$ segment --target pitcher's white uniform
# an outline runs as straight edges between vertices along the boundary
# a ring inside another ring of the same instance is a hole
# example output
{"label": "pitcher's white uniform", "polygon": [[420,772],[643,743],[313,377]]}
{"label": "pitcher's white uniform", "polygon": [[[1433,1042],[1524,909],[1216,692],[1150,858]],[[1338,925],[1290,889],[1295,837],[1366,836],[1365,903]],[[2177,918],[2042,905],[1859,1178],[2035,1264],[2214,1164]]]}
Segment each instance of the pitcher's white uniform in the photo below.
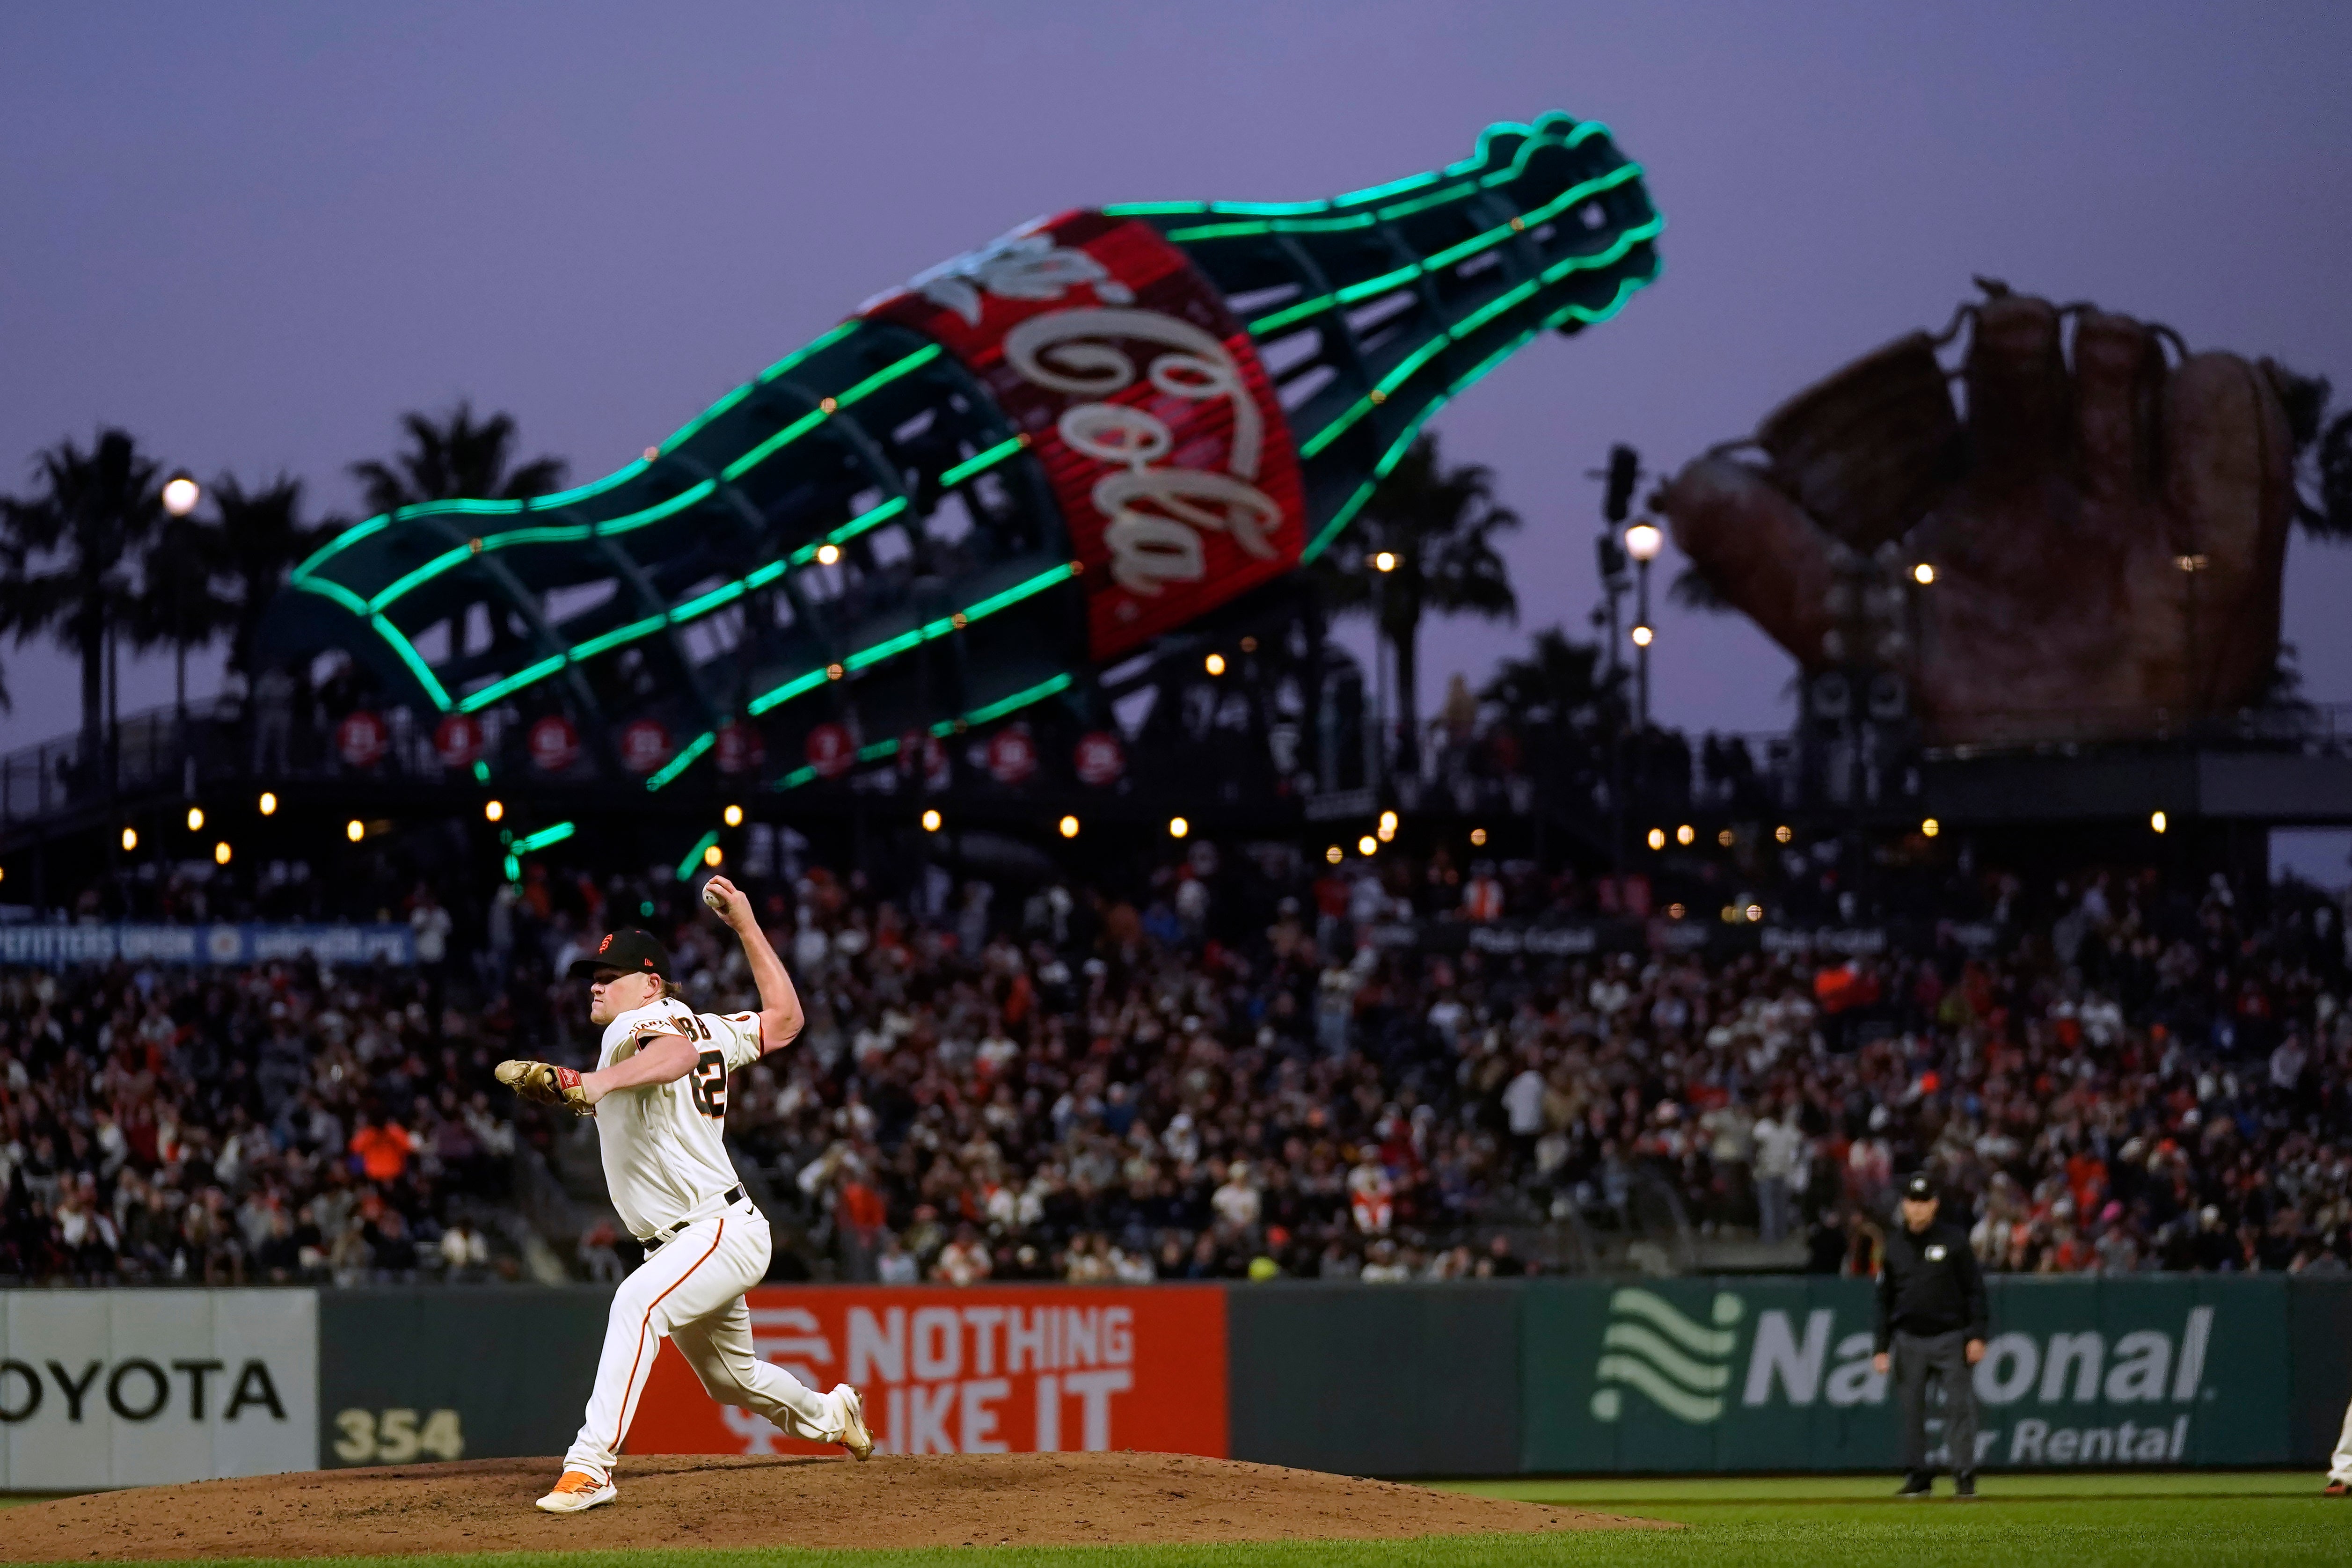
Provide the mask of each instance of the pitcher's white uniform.
{"label": "pitcher's white uniform", "polygon": [[607,1482],[665,1335],[672,1338],[713,1398],[753,1410],[793,1436],[821,1442],[840,1442],[846,1424],[840,1398],[807,1388],[784,1370],[756,1358],[743,1292],[764,1278],[772,1251],[769,1222],[740,1191],[722,1143],[729,1072],[762,1054],[758,1014],[698,1015],[677,999],[660,999],[618,1017],[605,1029],[598,1069],[609,1068],[659,1034],[683,1035],[700,1053],[694,1070],[669,1083],[609,1091],[595,1106],[600,1147],[612,1202],[633,1234],[649,1249],[645,1261],[616,1291],[584,1424],[566,1457],[566,1468]]}

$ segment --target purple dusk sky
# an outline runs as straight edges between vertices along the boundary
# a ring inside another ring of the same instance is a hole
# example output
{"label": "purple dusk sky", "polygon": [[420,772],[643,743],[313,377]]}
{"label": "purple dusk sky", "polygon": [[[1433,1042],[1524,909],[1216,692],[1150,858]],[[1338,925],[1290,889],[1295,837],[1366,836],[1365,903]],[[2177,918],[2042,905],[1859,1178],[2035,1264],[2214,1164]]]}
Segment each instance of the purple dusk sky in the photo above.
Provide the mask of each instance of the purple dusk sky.
{"label": "purple dusk sky", "polygon": [[[113,422],[197,474],[302,475],[321,508],[356,509],[345,464],[391,448],[397,413],[466,398],[518,415],[528,451],[565,456],[576,480],[605,473],[878,289],[1045,211],[1127,199],[1320,197],[1461,157],[1484,123],[1558,108],[1612,125],[1667,216],[1663,282],[1583,339],[1538,340],[1435,422],[1452,457],[1489,463],[1528,526],[1511,547],[1523,625],[1435,624],[1425,642],[1426,699],[1557,621],[1585,635],[1598,491],[1583,476],[1618,439],[1667,467],[1752,425],[1782,395],[1894,335],[1946,320],[1975,274],[2170,323],[2193,345],[2273,355],[2352,392],[2352,7],[2342,4],[1860,5],[1305,4],[530,4],[299,6],[215,3],[9,7],[0,35],[0,487],[19,487],[36,449]],[[1790,661],[1741,621],[1662,611],[1655,708],[1666,723],[1756,731],[1785,723]],[[2314,699],[2352,701],[2352,549],[2294,540],[2284,619]],[[0,727],[10,747],[70,730],[78,710],[70,664],[46,649],[0,649],[16,706]],[[167,661],[126,670],[125,709],[169,700]]]}

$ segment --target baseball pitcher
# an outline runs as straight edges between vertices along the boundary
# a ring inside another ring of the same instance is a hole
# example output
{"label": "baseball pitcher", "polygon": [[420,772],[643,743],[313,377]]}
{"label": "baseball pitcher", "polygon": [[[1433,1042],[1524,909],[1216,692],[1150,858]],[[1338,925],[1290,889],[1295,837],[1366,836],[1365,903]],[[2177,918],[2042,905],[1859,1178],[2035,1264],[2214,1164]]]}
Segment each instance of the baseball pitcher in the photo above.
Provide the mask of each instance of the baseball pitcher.
{"label": "baseball pitcher", "polygon": [[585,1417],[555,1488],[537,1503],[550,1512],[579,1512],[614,1500],[613,1467],[665,1336],[672,1338],[714,1399],[751,1409],[796,1437],[841,1445],[862,1461],[873,1448],[857,1391],[845,1384],[822,1396],[755,1354],[744,1292],[764,1278],[772,1256],[771,1228],[739,1184],[722,1144],[729,1073],[792,1042],[804,1023],[795,988],[757,923],[748,897],[723,877],[712,877],[703,897],[738,936],[758,987],[761,1011],[729,1015],[697,1014],[677,998],[664,946],[640,929],[613,932],[572,973],[591,979],[591,1020],[604,1029],[598,1067],[584,1073],[539,1061],[505,1061],[495,1074],[524,1098],[595,1118],[611,1201],[646,1250],[645,1261],[616,1291]]}

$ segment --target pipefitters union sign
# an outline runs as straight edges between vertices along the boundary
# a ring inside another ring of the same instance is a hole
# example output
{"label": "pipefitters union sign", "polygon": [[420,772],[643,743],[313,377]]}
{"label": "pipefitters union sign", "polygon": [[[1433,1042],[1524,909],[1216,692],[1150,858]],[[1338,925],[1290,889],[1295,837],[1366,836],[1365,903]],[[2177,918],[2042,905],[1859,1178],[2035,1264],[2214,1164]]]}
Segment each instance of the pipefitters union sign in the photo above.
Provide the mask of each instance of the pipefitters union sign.
{"label": "pipefitters union sign", "polygon": [[940,341],[972,371],[1028,439],[1053,487],[1083,566],[1092,656],[1108,660],[1297,564],[1305,539],[1303,491],[1295,450],[1275,392],[1248,335],[1191,260],[1146,224],[1079,210],[1035,224],[922,275],[868,308],[866,316],[902,323]]}

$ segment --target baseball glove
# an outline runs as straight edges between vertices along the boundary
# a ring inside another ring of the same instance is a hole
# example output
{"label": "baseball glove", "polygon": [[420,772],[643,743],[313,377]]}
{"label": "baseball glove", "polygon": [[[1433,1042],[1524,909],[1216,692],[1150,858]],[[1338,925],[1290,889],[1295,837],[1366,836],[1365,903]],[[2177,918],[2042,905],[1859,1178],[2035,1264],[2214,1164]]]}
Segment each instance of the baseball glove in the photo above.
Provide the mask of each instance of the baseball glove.
{"label": "baseball glove", "polygon": [[511,1060],[500,1062],[494,1071],[498,1081],[510,1087],[520,1098],[541,1104],[561,1105],[579,1116],[593,1116],[595,1113],[582,1086],[582,1075],[575,1070],[535,1061]]}
{"label": "baseball glove", "polygon": [[1901,674],[1930,737],[1944,743],[2164,733],[2169,724],[2259,703],[2276,669],[2286,533],[2295,507],[2289,427],[2273,367],[2217,351],[2167,360],[2169,329],[2084,306],[2061,307],[1988,283],[1961,371],[1968,394],[1964,426],[1931,338],[1917,332],[1850,365],[1769,414],[1757,433],[1761,464],[1718,453],[1691,463],[1657,499],[1701,579],[1815,673],[1859,661]]}

